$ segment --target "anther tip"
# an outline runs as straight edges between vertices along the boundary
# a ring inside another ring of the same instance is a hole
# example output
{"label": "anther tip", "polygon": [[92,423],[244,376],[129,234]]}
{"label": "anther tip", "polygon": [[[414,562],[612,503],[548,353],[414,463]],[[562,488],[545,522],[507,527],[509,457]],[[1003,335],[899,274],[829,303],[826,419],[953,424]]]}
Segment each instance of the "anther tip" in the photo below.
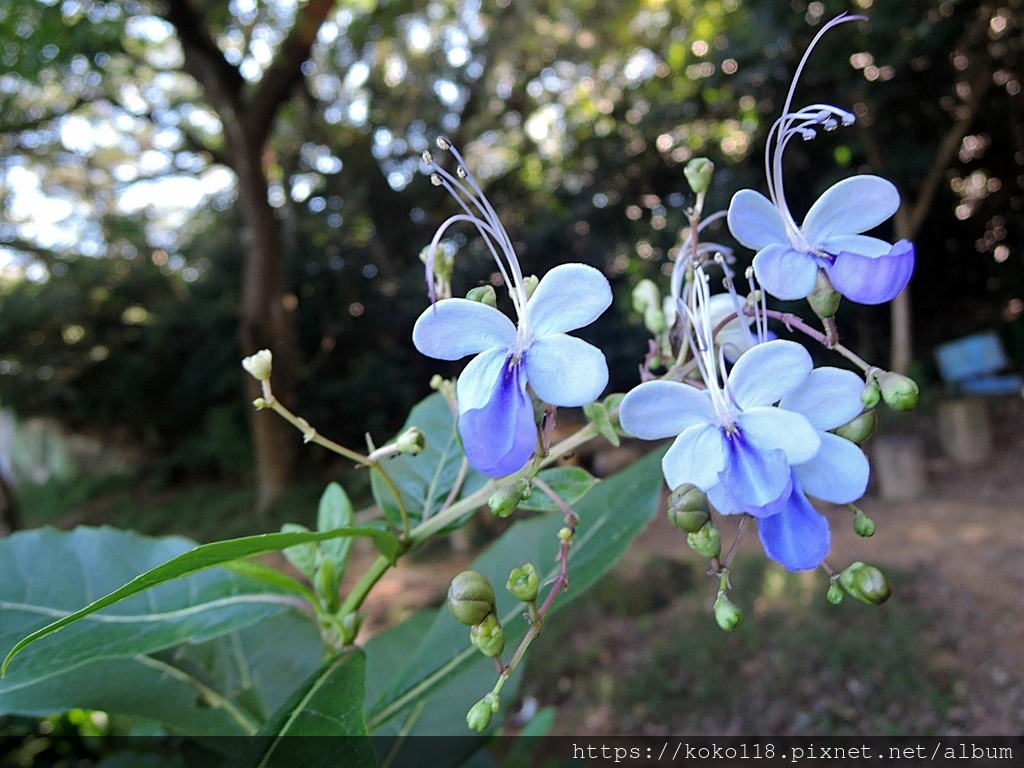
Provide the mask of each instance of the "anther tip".
{"label": "anther tip", "polygon": [[446,138],[442,136],[438,136],[436,139],[436,143],[437,147],[443,151],[447,151],[451,148],[451,144]]}

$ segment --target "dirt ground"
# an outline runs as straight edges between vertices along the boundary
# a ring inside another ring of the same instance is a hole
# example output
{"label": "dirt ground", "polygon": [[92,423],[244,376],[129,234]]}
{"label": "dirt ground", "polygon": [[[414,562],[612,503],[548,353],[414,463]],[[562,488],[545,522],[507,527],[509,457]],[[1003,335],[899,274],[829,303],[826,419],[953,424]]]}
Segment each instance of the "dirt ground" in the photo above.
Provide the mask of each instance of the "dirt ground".
{"label": "dirt ground", "polygon": [[[860,505],[876,521],[878,534],[867,540],[856,537],[851,526],[836,523],[851,514],[845,509],[830,510],[835,540],[829,560],[840,567],[859,558],[891,570],[915,574],[911,598],[926,615],[939,639],[931,644],[955,676],[956,702],[939,729],[979,735],[1024,733],[1024,440],[1024,400],[1009,399],[988,402],[993,428],[993,452],[983,466],[963,467],[942,456],[932,422],[920,415],[909,427],[922,439],[928,481],[924,493],[911,501],[886,500],[874,487]],[[450,578],[472,560],[472,553],[447,553],[444,557],[404,564],[385,578],[368,602],[370,628],[390,625],[418,606],[438,603]],[[698,562],[661,513],[641,536],[620,567],[627,569],[652,557]],[[622,642],[627,646],[647,642],[640,628]],[[740,552],[760,552],[756,536],[748,536]],[[611,722],[598,725],[600,731],[616,732],[613,713]],[[723,542],[732,541],[729,523],[723,524]]]}

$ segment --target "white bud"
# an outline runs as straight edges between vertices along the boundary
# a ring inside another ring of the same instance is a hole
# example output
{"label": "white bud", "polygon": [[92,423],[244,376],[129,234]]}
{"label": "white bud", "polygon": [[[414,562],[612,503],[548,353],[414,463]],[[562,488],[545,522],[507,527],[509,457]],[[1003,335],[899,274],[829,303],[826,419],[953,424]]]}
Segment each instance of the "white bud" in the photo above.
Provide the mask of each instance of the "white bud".
{"label": "white bud", "polygon": [[272,367],[272,353],[268,350],[264,349],[242,360],[242,365],[245,370],[256,379],[261,382],[268,381],[271,375]]}

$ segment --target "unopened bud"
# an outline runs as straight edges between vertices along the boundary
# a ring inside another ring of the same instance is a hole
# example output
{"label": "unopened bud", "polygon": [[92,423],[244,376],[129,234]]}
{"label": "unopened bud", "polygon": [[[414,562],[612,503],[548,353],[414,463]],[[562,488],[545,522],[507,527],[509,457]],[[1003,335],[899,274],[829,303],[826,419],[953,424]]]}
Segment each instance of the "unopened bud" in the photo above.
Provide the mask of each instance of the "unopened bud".
{"label": "unopened bud", "polygon": [[839,427],[834,430],[835,434],[848,440],[858,445],[863,445],[875,432],[877,425],[877,415],[875,410],[867,410],[856,417],[846,424]]}
{"label": "unopened bud", "polygon": [[644,325],[646,329],[656,336],[662,333],[666,330],[666,324],[665,317],[661,309],[655,306],[650,306],[644,313]]}
{"label": "unopened bud", "polygon": [[562,527],[557,534],[559,539],[563,542],[567,543],[571,541],[573,537],[574,533],[570,528],[566,527]]}
{"label": "unopened bud", "polygon": [[485,698],[473,705],[467,713],[466,721],[469,728],[477,732],[483,732],[490,724],[494,710],[492,705],[487,698],[493,694],[489,694]]}
{"label": "unopened bud", "polygon": [[347,645],[355,641],[363,622],[363,617],[355,612],[350,612],[341,618],[342,635]]}
{"label": "unopened bud", "polygon": [[467,570],[456,575],[451,582],[448,593],[448,606],[453,616],[460,622],[471,626],[479,623],[496,610],[495,593],[487,577],[477,571]]}
{"label": "unopened bud", "polygon": [[515,597],[523,602],[530,603],[536,600],[539,592],[539,576],[532,563],[528,563],[511,571],[507,585],[508,591]]}
{"label": "unopened bud", "polygon": [[485,655],[491,657],[500,656],[504,649],[505,643],[504,631],[495,613],[490,613],[480,622],[472,626],[470,630],[471,642]]}
{"label": "unopened bud", "polygon": [[523,283],[526,294],[528,299],[532,297],[540,282],[539,278],[535,275],[529,275],[524,278]]}
{"label": "unopened bud", "polygon": [[721,553],[721,535],[719,530],[712,522],[708,521],[697,532],[688,534],[687,539],[688,545],[699,554],[709,559],[718,557]]}
{"label": "unopened bud", "polygon": [[423,451],[426,446],[426,439],[424,433],[417,427],[411,427],[404,432],[396,439],[395,444],[402,454],[415,455]]}
{"label": "unopened bud", "polygon": [[705,158],[694,158],[688,162],[684,169],[684,175],[692,190],[697,194],[703,194],[708,191],[714,170],[714,163]]}
{"label": "unopened bud", "polygon": [[660,309],[661,299],[659,291],[655,283],[649,279],[643,279],[637,283],[632,292],[632,305],[634,310],[639,314],[644,315],[651,308]]}
{"label": "unopened bud", "polygon": [[259,397],[254,399],[252,404],[256,410],[262,410],[270,407],[269,403],[265,398]]}
{"label": "unopened bud", "polygon": [[845,591],[839,583],[832,582],[829,587],[826,596],[829,602],[835,605],[841,604],[845,598]]}
{"label": "unopened bud", "polygon": [[488,306],[496,308],[497,302],[497,297],[495,289],[490,285],[484,285],[470,289],[467,293],[466,298],[471,301],[479,302]]}
{"label": "unopened bud", "polygon": [[511,484],[503,487],[494,492],[488,499],[488,505],[492,513],[497,517],[506,518],[515,512],[521,502],[531,497],[532,489],[528,479],[522,478]]}
{"label": "unopened bud", "polygon": [[867,538],[874,535],[876,528],[874,521],[862,511],[858,510],[855,515],[853,525],[854,529],[858,536]]}
{"label": "unopened bud", "polygon": [[716,621],[723,630],[730,631],[739,626],[743,618],[742,612],[728,597],[724,591],[720,591],[714,605],[714,613]]}
{"label": "unopened bud", "polygon": [[695,534],[709,521],[710,513],[706,495],[698,488],[690,484],[685,484],[675,489],[669,498],[667,514],[673,525],[682,531],[691,534]]}
{"label": "unopened bud", "polygon": [[919,395],[919,387],[911,378],[895,372],[888,371],[881,374],[877,379],[882,398],[885,403],[895,410],[905,411],[914,409],[918,405]]}
{"label": "unopened bud", "polygon": [[884,603],[891,595],[891,587],[883,573],[876,567],[857,561],[846,568],[840,575],[840,582],[847,592],[854,597],[868,604],[877,605]]}
{"label": "unopened bud", "polygon": [[881,393],[875,380],[872,378],[867,382],[865,387],[861,394],[861,400],[867,409],[871,409],[877,406],[881,399]]}
{"label": "unopened bud", "polygon": [[243,368],[258,381],[262,382],[270,380],[272,368],[272,354],[270,350],[265,349],[243,359],[242,364]]}
{"label": "unopened bud", "polygon": [[824,269],[818,268],[816,282],[812,292],[808,295],[807,299],[812,309],[819,318],[829,318],[835,315],[840,303],[841,295],[836,291]]}

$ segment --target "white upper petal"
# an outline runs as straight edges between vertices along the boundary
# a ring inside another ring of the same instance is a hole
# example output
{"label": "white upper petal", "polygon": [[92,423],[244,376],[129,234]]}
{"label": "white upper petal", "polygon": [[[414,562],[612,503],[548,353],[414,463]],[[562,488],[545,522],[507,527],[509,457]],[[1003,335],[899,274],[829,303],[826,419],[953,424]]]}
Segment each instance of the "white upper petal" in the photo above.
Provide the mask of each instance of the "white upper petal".
{"label": "white upper petal", "polygon": [[542,279],[526,306],[526,316],[527,324],[534,338],[555,333],[563,333],[583,327],[593,322],[611,304],[612,294],[608,281],[599,270],[584,264],[573,263],[559,265],[548,272]]}
{"label": "white upper petal", "polygon": [[810,461],[792,468],[806,493],[827,502],[839,504],[851,503],[862,497],[866,490],[869,477],[869,463],[863,451],[850,441],[830,433],[820,433],[822,443],[817,455]]}
{"label": "white upper petal", "polygon": [[813,458],[820,448],[821,440],[818,433],[805,417],[797,413],[774,407],[757,407],[746,411],[737,417],[737,424],[748,441],[763,451],[779,449],[785,453],[787,461],[792,465],[803,463]]}
{"label": "white upper petal", "polygon": [[424,311],[417,320],[413,330],[413,343],[419,351],[428,356],[445,360],[455,360],[493,348],[508,348],[515,342],[516,328],[509,318],[496,309],[482,303],[459,298],[441,300]]}
{"label": "white upper petal", "polygon": [[728,377],[729,390],[736,404],[743,410],[753,407],[772,405],[803,384],[813,368],[811,357],[804,347],[795,342],[784,340],[774,340],[755,346],[740,356]]}
{"label": "white upper petal", "polygon": [[725,467],[726,453],[721,429],[712,423],[690,427],[678,436],[663,458],[662,463],[663,473],[669,488],[674,489],[684,484],[692,484],[705,491],[719,483],[719,475]]}
{"label": "white upper petal", "polygon": [[860,414],[864,407],[860,398],[865,385],[863,379],[852,371],[831,367],[824,367],[813,370],[803,385],[783,398],[779,407],[803,414],[817,430],[829,430],[845,424]]}
{"label": "white upper petal", "polygon": [[714,422],[715,416],[712,404],[706,392],[689,385],[678,382],[658,380],[643,383],[626,394],[620,405],[620,423],[625,431],[636,437],[649,440],[664,438],[678,435],[690,427]]}
{"label": "white upper petal", "polygon": [[599,349],[580,339],[563,334],[551,334],[535,340],[526,353],[525,362],[528,382],[540,399],[552,405],[570,407],[581,406],[593,402],[601,394],[608,382],[608,369],[604,355]]}
{"label": "white upper petal", "polygon": [[736,193],[733,197],[728,210],[727,219],[730,230],[735,238],[743,245],[754,250],[758,250],[772,244],[789,244],[789,240],[783,220],[779,212],[769,199],[756,191],[745,189]]}
{"label": "white upper petal", "polygon": [[803,235],[814,245],[834,235],[855,234],[870,230],[890,218],[900,206],[900,198],[897,189],[891,182],[873,175],[858,175],[839,182],[826,190],[810,209],[802,225]]}

